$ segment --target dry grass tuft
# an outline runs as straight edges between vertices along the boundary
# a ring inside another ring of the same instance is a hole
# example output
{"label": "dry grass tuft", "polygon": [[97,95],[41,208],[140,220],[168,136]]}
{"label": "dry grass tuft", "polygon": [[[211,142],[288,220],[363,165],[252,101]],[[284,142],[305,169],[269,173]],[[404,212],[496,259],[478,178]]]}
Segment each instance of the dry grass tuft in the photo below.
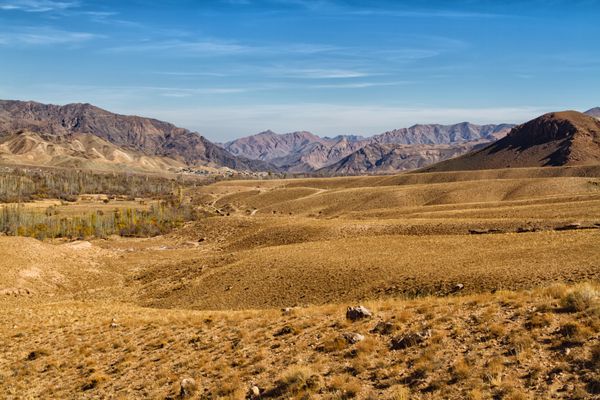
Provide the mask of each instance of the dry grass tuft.
{"label": "dry grass tuft", "polygon": [[566,311],[571,312],[579,312],[584,311],[598,304],[600,300],[600,290],[596,287],[589,283],[585,283],[576,286],[567,292],[561,299],[561,304]]}

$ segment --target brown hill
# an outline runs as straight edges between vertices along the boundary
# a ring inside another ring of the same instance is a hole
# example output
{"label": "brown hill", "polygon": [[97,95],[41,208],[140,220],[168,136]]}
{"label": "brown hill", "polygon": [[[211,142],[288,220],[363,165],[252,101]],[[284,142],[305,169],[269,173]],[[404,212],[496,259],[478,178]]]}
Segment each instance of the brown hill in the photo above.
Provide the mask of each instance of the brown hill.
{"label": "brown hill", "polygon": [[81,135],[92,135],[119,148],[123,152],[134,152],[136,157],[167,157],[180,164],[221,166],[237,169],[266,170],[270,168],[264,163],[245,159],[234,156],[197,133],[158,120],[136,116],[128,116],[112,113],[89,104],[71,104],[63,106],[43,104],[29,101],[0,101],[0,139],[5,140],[10,137],[27,132],[37,134],[40,140],[53,144],[76,141]]}
{"label": "brown hill", "polygon": [[600,164],[600,121],[583,113],[571,111],[549,113],[516,127],[504,138],[480,150],[472,152],[457,158],[442,162],[426,169],[428,171],[446,171],[488,169],[521,167],[580,165]]}

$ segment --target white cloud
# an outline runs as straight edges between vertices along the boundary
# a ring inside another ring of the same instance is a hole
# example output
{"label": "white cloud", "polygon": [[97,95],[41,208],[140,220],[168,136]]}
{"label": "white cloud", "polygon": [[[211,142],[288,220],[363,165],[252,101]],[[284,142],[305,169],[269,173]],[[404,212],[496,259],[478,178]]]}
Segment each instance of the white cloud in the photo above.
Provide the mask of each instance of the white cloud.
{"label": "white cloud", "polygon": [[75,32],[62,30],[49,27],[25,27],[14,31],[0,32],[0,44],[9,45],[45,45],[68,44],[76,44],[103,37],[104,36],[86,32]]}
{"label": "white cloud", "polygon": [[64,1],[42,0],[7,0],[5,1],[0,1],[0,10],[10,11],[11,10],[15,10],[29,12],[44,12],[61,11],[79,6],[79,1]]}

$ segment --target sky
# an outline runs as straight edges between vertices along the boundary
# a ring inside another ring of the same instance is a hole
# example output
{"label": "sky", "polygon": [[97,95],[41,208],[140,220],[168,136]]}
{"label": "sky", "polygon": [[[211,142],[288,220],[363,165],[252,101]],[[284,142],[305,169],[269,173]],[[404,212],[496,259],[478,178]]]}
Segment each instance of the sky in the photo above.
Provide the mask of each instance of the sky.
{"label": "sky", "polygon": [[307,130],[319,135],[358,134],[367,136],[419,123],[520,123],[546,112],[565,109],[585,110],[600,105],[600,0],[538,0],[524,1],[458,0],[454,1],[266,0],[129,1],[43,0],[0,0],[0,99],[32,100],[51,104],[90,103],[120,114],[134,114],[162,119],[203,134],[211,140],[222,142],[270,129],[280,133]]}

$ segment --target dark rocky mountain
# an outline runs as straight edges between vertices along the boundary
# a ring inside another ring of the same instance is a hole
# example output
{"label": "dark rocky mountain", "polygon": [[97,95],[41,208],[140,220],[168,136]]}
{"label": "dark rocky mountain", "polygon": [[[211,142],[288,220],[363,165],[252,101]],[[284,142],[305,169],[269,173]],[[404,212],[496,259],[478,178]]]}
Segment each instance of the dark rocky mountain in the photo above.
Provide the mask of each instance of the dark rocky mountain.
{"label": "dark rocky mountain", "polygon": [[530,167],[599,164],[600,160],[600,120],[576,111],[566,111],[549,113],[514,128],[510,132],[506,137],[477,151],[472,152],[451,160],[445,161],[425,169],[427,171],[445,171],[489,169],[515,167]]}
{"label": "dark rocky mountain", "polygon": [[595,117],[596,118],[600,118],[600,107],[596,107],[586,111],[585,114],[591,116]]}
{"label": "dark rocky mountain", "polygon": [[[34,135],[36,140],[46,141],[50,144],[65,143],[78,139],[83,135],[91,135],[127,153],[137,156],[167,158],[186,165],[201,165],[222,166],[240,170],[267,170],[273,168],[262,162],[234,156],[197,133],[155,119],[115,114],[89,104],[70,104],[63,106],[43,104],[29,101],[0,101],[0,141],[13,140],[19,135]],[[86,151],[82,151],[82,156],[86,157]]]}

